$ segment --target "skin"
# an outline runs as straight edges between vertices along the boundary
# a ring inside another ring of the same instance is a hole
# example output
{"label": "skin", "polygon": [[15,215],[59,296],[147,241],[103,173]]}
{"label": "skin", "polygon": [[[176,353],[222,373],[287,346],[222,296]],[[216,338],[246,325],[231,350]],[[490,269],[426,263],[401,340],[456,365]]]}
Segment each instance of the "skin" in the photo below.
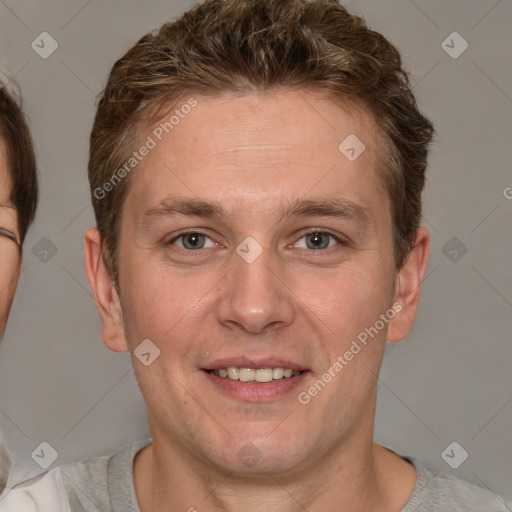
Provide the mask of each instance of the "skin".
{"label": "skin", "polygon": [[[371,116],[350,104],[344,109],[310,91],[285,91],[237,97],[197,98],[199,104],[136,168],[123,209],[120,239],[119,296],[101,255],[101,236],[94,227],[85,232],[86,268],[102,321],[104,343],[114,351],[133,350],[147,338],[160,349],[160,356],[148,367],[133,356],[135,372],[147,405],[153,445],[139,452],[134,463],[134,482],[141,510],[213,510],[290,511],[298,510],[399,511],[409,498],[416,481],[415,468],[395,454],[373,442],[376,383],[386,341],[397,342],[409,333],[416,313],[429,250],[429,233],[420,227],[413,248],[399,272],[394,264],[390,202],[381,180],[377,129]],[[251,401],[229,396],[213,385],[202,370],[218,358],[243,356],[274,356],[308,368],[297,389],[273,400]],[[370,326],[396,302],[403,308],[308,405],[301,404],[296,397],[322,376],[365,328]],[[340,198],[366,210],[367,222],[352,216],[282,216],[282,209],[297,199],[322,200]],[[149,215],[170,195],[221,203],[227,215],[220,219],[181,215]],[[337,148],[349,134],[357,134],[367,149],[352,163]],[[264,249],[250,265],[236,253],[236,247],[249,235]],[[186,249],[180,236],[185,230],[205,232],[204,249]],[[329,232],[346,242],[342,244],[325,234],[321,239],[327,248],[310,248],[314,232]],[[257,453],[250,466],[239,454]]]}
{"label": "skin", "polygon": [[[13,241],[6,237],[0,235],[0,340],[2,339],[5,331],[7,321],[18,282],[21,269],[21,260],[17,246]],[[10,197],[12,186],[12,180],[9,172],[5,142],[0,139],[0,205],[9,206],[13,206]],[[17,217],[16,210],[0,206],[0,227],[5,229],[16,235],[17,240],[19,241],[19,233],[17,225]]]}

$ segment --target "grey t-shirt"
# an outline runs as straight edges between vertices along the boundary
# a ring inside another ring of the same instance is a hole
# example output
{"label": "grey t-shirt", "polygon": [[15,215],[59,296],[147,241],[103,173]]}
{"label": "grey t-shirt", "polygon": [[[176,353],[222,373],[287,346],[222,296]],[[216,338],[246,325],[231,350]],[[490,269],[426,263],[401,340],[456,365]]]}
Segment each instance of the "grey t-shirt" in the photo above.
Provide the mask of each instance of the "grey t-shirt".
{"label": "grey t-shirt", "polygon": [[[61,468],[72,512],[140,512],[137,502],[133,481],[133,461],[136,453],[151,441],[144,441],[127,446],[111,456],[88,459]],[[417,480],[413,493],[401,512],[506,512],[505,503],[493,493],[456,478],[452,475],[441,473],[435,474],[428,470],[419,459],[412,457],[403,457],[414,465],[417,471]]]}
{"label": "grey t-shirt", "polygon": [[[136,453],[151,442],[148,440],[128,445],[112,455],[86,459],[51,470],[42,479],[47,478],[54,488],[52,493],[40,480],[38,490],[32,485],[13,489],[4,502],[4,507],[0,504],[0,512],[20,512],[19,503],[38,503],[38,494],[42,495],[41,489],[46,492],[46,504],[52,503],[51,512],[140,512],[135,493],[133,474],[133,463]],[[413,464],[417,472],[417,481],[411,496],[401,512],[510,512],[502,499],[489,491],[473,485],[448,474],[430,472],[419,459],[412,457],[402,457]],[[24,505],[23,510],[38,512],[51,509]]]}

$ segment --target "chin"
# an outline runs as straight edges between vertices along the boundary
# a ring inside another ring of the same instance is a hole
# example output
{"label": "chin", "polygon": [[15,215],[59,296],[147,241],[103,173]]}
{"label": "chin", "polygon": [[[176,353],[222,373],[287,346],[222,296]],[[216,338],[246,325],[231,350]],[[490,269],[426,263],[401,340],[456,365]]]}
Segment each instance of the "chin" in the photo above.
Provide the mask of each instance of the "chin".
{"label": "chin", "polygon": [[215,464],[224,470],[239,475],[250,475],[254,477],[260,475],[264,478],[268,478],[268,474],[282,474],[297,470],[307,456],[297,449],[298,445],[304,447],[303,443],[291,442],[289,437],[286,442],[281,439],[256,438],[250,439],[246,438],[235,440],[222,446],[217,454]]}

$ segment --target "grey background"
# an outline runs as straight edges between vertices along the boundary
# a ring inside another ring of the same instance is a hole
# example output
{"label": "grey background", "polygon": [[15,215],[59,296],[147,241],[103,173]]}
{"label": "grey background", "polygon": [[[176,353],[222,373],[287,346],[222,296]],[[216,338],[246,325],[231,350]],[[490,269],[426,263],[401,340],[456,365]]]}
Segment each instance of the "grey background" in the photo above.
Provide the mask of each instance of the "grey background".
{"label": "grey background", "polygon": [[[497,492],[512,502],[512,453],[510,439],[512,423],[512,270],[512,202],[503,194],[512,184],[512,63],[512,0],[423,0],[367,0],[346,2],[347,7],[365,16],[370,26],[386,35],[402,52],[420,108],[435,124],[437,135],[430,160],[425,198],[424,223],[432,233],[432,251],[417,322],[407,341],[388,347],[381,375],[375,439],[401,453],[419,456],[432,468],[453,473]],[[37,150],[41,182],[41,199],[37,220],[26,241],[23,272],[0,358],[0,426],[15,457],[14,480],[43,472],[30,455],[45,440],[59,453],[55,465],[87,455],[107,453],[126,443],[148,436],[144,404],[136,385],[128,355],[110,353],[102,344],[98,317],[83,268],[83,231],[94,223],[86,176],[88,136],[95,110],[95,95],[101,91],[113,62],[144,34],[193,5],[185,1],[87,0],[1,0],[0,5],[0,62],[20,83]],[[469,458],[455,471],[440,457],[442,451],[455,440],[469,453]],[[60,46],[48,59],[42,59],[30,46],[41,32],[48,31]],[[443,41],[456,30],[470,45],[458,59],[451,58],[442,47]]]}

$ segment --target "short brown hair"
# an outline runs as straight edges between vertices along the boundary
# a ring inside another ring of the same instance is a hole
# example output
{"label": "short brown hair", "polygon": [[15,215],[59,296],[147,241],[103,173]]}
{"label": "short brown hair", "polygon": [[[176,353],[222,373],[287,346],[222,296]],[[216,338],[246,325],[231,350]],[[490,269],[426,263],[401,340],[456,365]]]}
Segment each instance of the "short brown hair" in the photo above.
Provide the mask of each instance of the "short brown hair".
{"label": "short brown hair", "polygon": [[362,18],[351,14],[335,0],[206,0],[174,21],[143,37],[114,65],[98,107],[90,139],[89,179],[97,226],[104,239],[104,257],[114,279],[118,279],[117,254],[121,212],[130,179],[124,178],[112,189],[106,201],[96,193],[130,156],[139,129],[149,126],[149,121],[183,94],[200,94],[212,96],[228,93],[243,94],[275,88],[286,89],[306,88],[326,93],[332,100],[363,104],[373,115],[379,127],[385,155],[383,175],[391,203],[394,232],[394,259],[399,269],[412,246],[421,216],[421,193],[424,186],[428,150],[433,134],[432,124],[419,112],[397,49],[380,34],[368,28]]}
{"label": "short brown hair", "polygon": [[28,126],[21,108],[21,100],[19,105],[1,82],[0,85],[0,137],[6,144],[8,171],[12,180],[12,187],[10,199],[17,210],[17,217],[21,245],[35,216],[38,199],[38,185],[36,163],[33,143]]}

